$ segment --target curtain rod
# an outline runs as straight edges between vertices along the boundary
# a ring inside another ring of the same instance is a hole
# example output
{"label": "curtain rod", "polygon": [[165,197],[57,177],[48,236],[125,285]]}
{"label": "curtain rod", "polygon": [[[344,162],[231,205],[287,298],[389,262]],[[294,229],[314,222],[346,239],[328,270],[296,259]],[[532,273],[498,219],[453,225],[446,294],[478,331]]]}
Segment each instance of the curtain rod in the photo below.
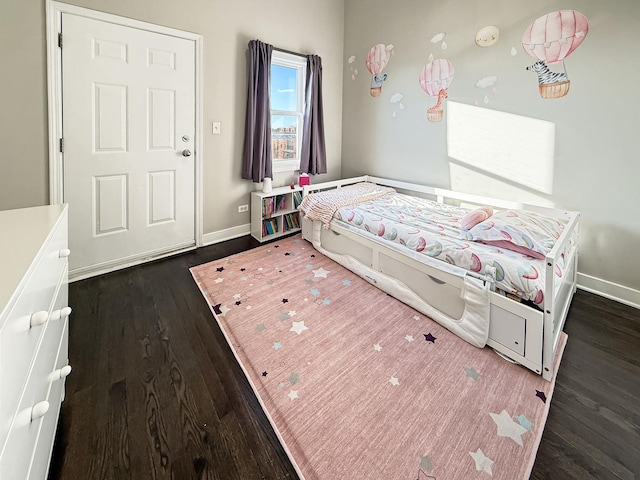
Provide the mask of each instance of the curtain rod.
{"label": "curtain rod", "polygon": [[300,53],[276,47],[273,47],[274,50],[285,53],[301,57],[306,58],[307,56],[308,55]]}

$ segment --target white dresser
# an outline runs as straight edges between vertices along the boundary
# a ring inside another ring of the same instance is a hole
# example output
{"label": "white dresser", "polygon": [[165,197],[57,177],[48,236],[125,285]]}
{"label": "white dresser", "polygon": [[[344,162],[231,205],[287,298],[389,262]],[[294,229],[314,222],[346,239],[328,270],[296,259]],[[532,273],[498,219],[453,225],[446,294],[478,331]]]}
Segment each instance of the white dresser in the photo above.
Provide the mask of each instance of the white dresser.
{"label": "white dresser", "polygon": [[66,205],[46,206],[4,211],[0,211],[0,459],[0,480],[46,480],[61,403],[64,394],[64,382],[71,369],[68,363],[68,317],[71,311],[68,305],[68,226]]}

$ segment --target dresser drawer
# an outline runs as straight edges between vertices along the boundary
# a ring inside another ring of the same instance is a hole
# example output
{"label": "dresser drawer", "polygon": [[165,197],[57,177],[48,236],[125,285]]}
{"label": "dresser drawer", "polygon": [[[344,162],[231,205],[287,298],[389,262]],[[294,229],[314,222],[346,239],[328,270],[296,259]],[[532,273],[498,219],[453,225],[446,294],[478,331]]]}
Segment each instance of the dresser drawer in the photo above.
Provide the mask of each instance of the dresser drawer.
{"label": "dresser drawer", "polygon": [[28,476],[28,480],[46,480],[50,461],[59,414],[60,406],[66,379],[66,375],[60,376],[59,372],[64,367],[68,365],[68,319],[64,324],[61,340],[58,351],[55,367],[51,381],[48,399],[50,406],[50,410],[44,417],[37,441],[33,456],[31,460],[31,466]]}
{"label": "dresser drawer", "polygon": [[[51,312],[55,310],[54,295],[57,289],[64,290],[66,303],[67,277],[66,270],[68,258],[59,256],[67,246],[67,223],[65,214],[64,221],[59,223],[49,242],[44,245],[40,256],[26,283],[9,312],[0,334],[0,373],[1,391],[0,396],[1,416],[11,415],[15,410],[29,371],[32,366],[36,349],[42,338],[48,335],[47,331],[51,325],[49,318]],[[32,325],[40,314],[45,321],[42,325]],[[3,440],[0,434],[0,449]],[[53,334],[59,338],[59,334]]]}
{"label": "dresser drawer", "polygon": [[[38,469],[47,468],[50,452],[43,456],[42,449],[51,447],[59,410],[62,389],[65,379],[59,375],[59,368],[67,364],[68,317],[58,319],[59,331],[57,338],[46,336],[45,341],[39,350],[34,369],[29,379],[7,438],[4,450],[0,459],[0,478],[15,479],[27,479],[31,468],[35,474]],[[45,414],[34,419],[34,407],[44,401],[49,402],[49,407]],[[49,363],[42,373],[40,365],[46,359]],[[40,480],[46,480],[43,475]],[[43,466],[40,462],[46,462]]]}

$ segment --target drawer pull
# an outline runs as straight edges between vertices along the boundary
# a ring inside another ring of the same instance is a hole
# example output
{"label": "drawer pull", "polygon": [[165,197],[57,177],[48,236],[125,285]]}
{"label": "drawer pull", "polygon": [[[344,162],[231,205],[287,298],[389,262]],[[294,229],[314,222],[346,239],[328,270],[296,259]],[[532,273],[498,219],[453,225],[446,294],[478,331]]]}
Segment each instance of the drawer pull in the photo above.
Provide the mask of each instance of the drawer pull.
{"label": "drawer pull", "polygon": [[47,401],[42,401],[33,406],[31,414],[31,420],[33,421],[42,417],[47,413],[50,407],[49,402]]}
{"label": "drawer pull", "polygon": [[54,310],[51,315],[50,319],[54,321],[69,316],[72,310],[71,308],[67,306],[59,310]]}
{"label": "drawer pull", "polygon": [[66,377],[71,373],[72,369],[71,365],[67,365],[63,367],[54,371],[51,376],[52,377],[52,381],[56,381]]}
{"label": "drawer pull", "polygon": [[59,252],[59,257],[61,258],[65,258],[70,256],[71,252],[71,250],[67,248],[63,249],[62,248]]}
{"label": "drawer pull", "polygon": [[49,320],[49,315],[47,311],[39,311],[31,315],[30,324],[31,327],[35,327],[40,326],[47,322],[48,318]]}

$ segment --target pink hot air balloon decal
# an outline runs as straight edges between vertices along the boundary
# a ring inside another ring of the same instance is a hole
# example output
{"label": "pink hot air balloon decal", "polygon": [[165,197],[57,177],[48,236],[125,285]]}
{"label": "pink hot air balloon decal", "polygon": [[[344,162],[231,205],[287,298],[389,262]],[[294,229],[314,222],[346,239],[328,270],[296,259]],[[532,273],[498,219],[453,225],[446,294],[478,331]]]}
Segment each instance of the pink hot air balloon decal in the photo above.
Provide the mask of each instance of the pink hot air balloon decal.
{"label": "pink hot air balloon decal", "polygon": [[564,96],[569,92],[570,82],[566,72],[554,72],[549,69],[548,64],[562,63],[564,68],[564,60],[584,41],[589,29],[587,18],[582,13],[572,10],[562,10],[549,13],[536,19],[524,32],[522,42],[525,52],[538,61],[526,69],[534,72],[538,75],[539,91],[542,98],[559,98]]}
{"label": "pink hot air balloon decal", "polygon": [[427,119],[431,122],[438,122],[442,120],[443,114],[443,110],[442,101],[448,97],[447,90],[453,80],[455,73],[454,67],[450,61],[445,59],[436,59],[426,64],[420,74],[419,79],[420,87],[431,97],[437,98],[436,104],[427,110]]}
{"label": "pink hot air balloon decal", "polygon": [[370,92],[371,96],[376,97],[381,94],[382,85],[388,75],[381,73],[388,63],[392,53],[393,46],[386,46],[383,44],[377,44],[371,48],[367,55],[366,62],[366,67],[373,77]]}

